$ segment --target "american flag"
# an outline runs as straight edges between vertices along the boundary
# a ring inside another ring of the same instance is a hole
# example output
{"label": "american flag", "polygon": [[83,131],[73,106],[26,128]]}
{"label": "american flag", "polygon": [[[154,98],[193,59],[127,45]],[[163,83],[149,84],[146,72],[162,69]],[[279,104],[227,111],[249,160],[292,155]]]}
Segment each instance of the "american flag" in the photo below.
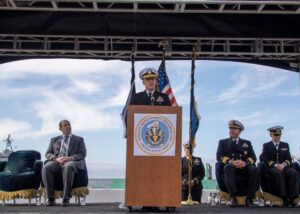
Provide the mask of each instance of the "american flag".
{"label": "american flag", "polygon": [[169,79],[166,72],[165,59],[163,58],[160,66],[158,70],[158,82],[157,87],[158,91],[159,91],[168,95],[171,105],[172,106],[178,106],[176,100],[172,91],[171,85],[170,84]]}

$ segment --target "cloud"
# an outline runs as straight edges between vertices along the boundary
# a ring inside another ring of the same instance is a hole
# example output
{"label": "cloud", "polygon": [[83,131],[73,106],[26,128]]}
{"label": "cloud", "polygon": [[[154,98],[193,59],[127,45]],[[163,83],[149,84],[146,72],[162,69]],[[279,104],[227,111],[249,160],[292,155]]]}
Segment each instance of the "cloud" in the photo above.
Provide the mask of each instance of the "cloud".
{"label": "cloud", "polygon": [[9,118],[5,118],[0,120],[0,136],[4,138],[6,136],[9,134],[10,134],[17,137],[17,139],[28,137],[31,133],[31,131],[32,127],[30,123],[25,121],[20,121]]}
{"label": "cloud", "polygon": [[288,96],[291,97],[296,96],[300,96],[300,89],[298,88],[294,88],[296,89],[292,89],[288,91],[279,92],[278,95],[281,96],[286,96],[284,97]]}
{"label": "cloud", "polygon": [[[13,124],[6,121],[7,126],[19,133],[21,127],[29,134],[35,137],[56,133],[58,121],[65,118],[71,121],[74,129],[77,131],[90,131],[122,128],[119,109],[114,108],[124,105],[128,94],[129,86],[128,82],[130,78],[130,63],[120,61],[84,60],[57,59],[53,60],[28,60],[5,64],[1,65],[0,78],[2,82],[0,86],[2,97],[18,100],[26,100],[26,104],[35,114],[32,116],[41,124],[34,129],[30,125],[26,126],[22,122]],[[3,133],[7,134],[7,130],[3,128]]]}
{"label": "cloud", "polygon": [[79,91],[82,93],[87,94],[91,94],[95,93],[99,91],[101,87],[99,85],[101,84],[96,84],[96,83],[92,81],[86,80],[73,79],[73,83],[78,90]]}
{"label": "cloud", "polygon": [[217,97],[215,101],[218,102],[225,102],[230,104],[234,104],[240,101],[244,100],[248,100],[252,98],[266,96],[264,95],[273,94],[275,90],[289,78],[289,73],[286,71],[265,66],[254,65],[250,67],[241,66],[238,71],[232,77],[232,86],[226,89],[220,93]]}
{"label": "cloud", "polygon": [[40,130],[36,135],[45,135],[57,132],[57,126],[58,122],[62,119],[69,119],[72,123],[73,128],[77,131],[91,131],[103,129],[109,129],[122,127],[121,121],[119,115],[113,112],[108,112],[103,110],[101,104],[90,103],[88,102],[83,102],[67,93],[60,93],[59,95],[56,93],[47,91],[43,93],[43,99],[33,103],[33,108],[36,112],[38,118],[42,121]]}
{"label": "cloud", "polygon": [[120,106],[124,106],[125,104],[126,103],[130,88],[129,83],[121,85],[117,88],[116,92],[113,97],[109,98],[105,103],[103,103],[105,107],[111,107]]}
{"label": "cloud", "polygon": [[73,77],[84,76],[89,74],[93,74],[98,75],[103,78],[103,76],[115,76],[116,74],[121,75],[127,73],[130,68],[129,63],[117,60],[105,61],[101,60],[97,60],[81,59],[82,60],[74,59],[34,59],[30,60],[22,60],[9,63],[1,64],[0,79],[5,80],[10,80],[19,79],[23,78],[27,76],[37,75],[42,76],[64,76]]}
{"label": "cloud", "polygon": [[233,110],[228,110],[221,113],[214,114],[214,115],[208,118],[206,117],[208,120],[212,120],[216,122],[221,121],[225,123],[232,119],[236,119],[240,121],[247,127],[251,127],[281,124],[284,120],[284,123],[292,122],[293,121],[297,121],[297,118],[299,118],[300,114],[297,110],[292,110],[284,115],[280,114],[270,114],[271,111],[268,109],[259,110],[251,112],[248,111],[250,110],[244,109],[235,109]]}

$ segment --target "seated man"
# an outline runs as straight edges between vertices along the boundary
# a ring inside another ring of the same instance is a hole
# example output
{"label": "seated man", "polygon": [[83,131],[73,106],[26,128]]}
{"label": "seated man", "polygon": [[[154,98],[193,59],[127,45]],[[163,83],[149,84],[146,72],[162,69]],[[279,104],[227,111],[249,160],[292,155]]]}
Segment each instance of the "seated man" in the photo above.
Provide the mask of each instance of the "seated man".
{"label": "seated man", "polygon": [[298,205],[293,201],[298,197],[299,193],[299,174],[294,168],[290,167],[292,160],[290,152],[288,143],[282,142],[281,138],[283,126],[276,126],[268,129],[270,133],[271,141],[264,144],[262,153],[260,157],[261,161],[268,165],[268,172],[274,177],[275,181],[276,191],[278,196],[282,198],[284,202],[284,206],[290,206],[294,207]]}
{"label": "seated man", "polygon": [[231,197],[230,205],[233,207],[237,206],[237,200],[236,198],[238,191],[236,183],[236,176],[243,175],[248,176],[248,181],[247,186],[245,186],[247,192],[246,199],[246,205],[252,208],[253,204],[253,198],[255,197],[255,193],[257,189],[259,176],[259,172],[258,168],[254,165],[256,161],[256,156],[253,149],[250,141],[242,139],[239,137],[244,128],[243,124],[236,120],[232,120],[228,123],[230,131],[229,132],[230,138],[224,139],[219,141],[217,152],[217,161],[222,162],[224,165],[225,185]]}
{"label": "seated man", "polygon": [[166,94],[159,92],[156,89],[157,80],[156,79],[158,75],[158,72],[153,68],[146,68],[140,72],[140,78],[145,86],[145,90],[141,92],[134,94],[130,102],[131,105],[150,105],[167,106],[171,106],[171,104],[169,98]]}
{"label": "seated man", "polygon": [[[204,166],[201,160],[201,158],[192,156],[192,174],[190,183],[191,187],[191,192],[192,200],[201,203],[201,199],[203,186],[202,185],[202,181],[205,175],[205,171]],[[188,199],[189,189],[189,157],[190,155],[189,142],[187,142],[183,145],[186,156],[182,158],[182,201],[184,201]]]}
{"label": "seated man", "polygon": [[71,195],[72,187],[75,173],[79,170],[83,170],[86,166],[85,165],[86,149],[85,144],[83,138],[72,134],[70,122],[66,120],[62,120],[59,124],[59,129],[63,135],[58,136],[51,139],[50,144],[46,153],[46,157],[48,161],[44,166],[42,172],[42,178],[45,186],[46,192],[48,199],[47,206],[54,206],[55,204],[54,185],[54,181],[58,174],[62,172],[63,182],[63,206],[68,206]]}

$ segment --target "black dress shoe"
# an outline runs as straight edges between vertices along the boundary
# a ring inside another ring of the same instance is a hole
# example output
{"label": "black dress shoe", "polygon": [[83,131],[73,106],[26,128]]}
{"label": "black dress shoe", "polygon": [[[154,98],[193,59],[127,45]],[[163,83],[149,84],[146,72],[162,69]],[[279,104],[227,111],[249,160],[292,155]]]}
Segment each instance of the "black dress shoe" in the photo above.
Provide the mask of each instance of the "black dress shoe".
{"label": "black dress shoe", "polygon": [[152,207],[152,211],[156,211],[155,212],[159,211],[159,207]]}
{"label": "black dress shoe", "polygon": [[55,206],[56,204],[54,199],[49,199],[46,205],[49,206]]}
{"label": "black dress shoe", "polygon": [[246,206],[249,207],[254,207],[254,204],[252,199],[248,198],[246,198]]}
{"label": "black dress shoe", "polygon": [[230,207],[236,207],[237,205],[237,201],[236,197],[232,197],[230,203]]}
{"label": "black dress shoe", "polygon": [[283,207],[289,207],[290,204],[288,199],[283,199]]}
{"label": "black dress shoe", "polygon": [[147,212],[148,212],[152,211],[153,207],[149,206],[143,206],[141,210]]}
{"label": "black dress shoe", "polygon": [[289,201],[289,205],[294,208],[300,207],[297,205],[299,204],[295,202],[295,199],[290,199]]}
{"label": "black dress shoe", "polygon": [[62,206],[69,206],[70,202],[70,200],[68,199],[63,199]]}

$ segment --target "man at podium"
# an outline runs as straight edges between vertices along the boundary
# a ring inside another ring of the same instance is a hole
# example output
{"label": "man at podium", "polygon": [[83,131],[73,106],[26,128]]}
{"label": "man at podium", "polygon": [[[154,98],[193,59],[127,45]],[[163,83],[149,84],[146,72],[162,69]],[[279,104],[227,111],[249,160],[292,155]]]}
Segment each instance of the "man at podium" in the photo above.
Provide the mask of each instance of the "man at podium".
{"label": "man at podium", "polygon": [[[133,94],[130,101],[130,105],[140,105],[159,106],[171,106],[171,104],[168,95],[160,92],[156,90],[157,82],[158,72],[156,69],[152,68],[145,68],[140,72],[139,76],[142,81],[143,85],[145,86],[145,90],[141,92]],[[143,206],[142,209],[144,211],[150,212],[159,210],[159,208],[155,206]]]}
{"label": "man at podium", "polygon": [[130,104],[131,105],[143,105],[164,106],[171,106],[171,104],[168,96],[167,95],[156,90],[158,71],[153,68],[145,68],[140,72],[139,76],[142,81],[144,86],[145,86],[145,90],[141,92],[134,94],[131,99]]}

